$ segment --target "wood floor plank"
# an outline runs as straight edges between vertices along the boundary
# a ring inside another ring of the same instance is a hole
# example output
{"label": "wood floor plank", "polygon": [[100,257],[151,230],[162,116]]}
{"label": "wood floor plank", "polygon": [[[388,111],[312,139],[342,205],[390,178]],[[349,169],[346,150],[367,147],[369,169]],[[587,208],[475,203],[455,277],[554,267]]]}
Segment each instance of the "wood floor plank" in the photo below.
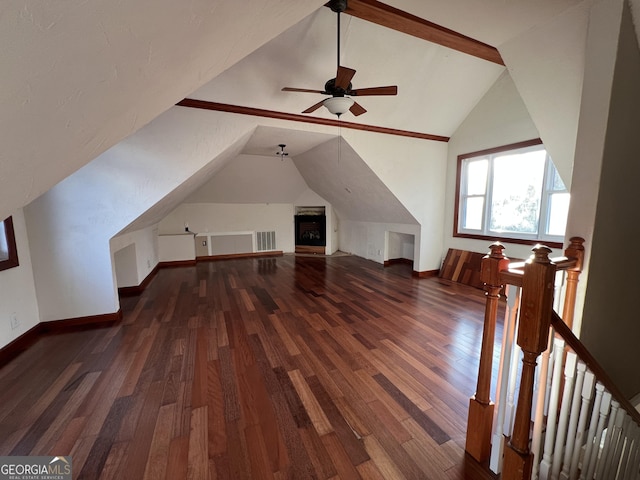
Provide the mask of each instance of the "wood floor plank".
{"label": "wood floor plank", "polygon": [[176,405],[174,403],[160,407],[149,453],[146,464],[143,480],[154,480],[163,478],[167,469],[167,462],[169,457],[172,428]]}
{"label": "wood floor plank", "polygon": [[[30,430],[28,434],[23,438],[24,445],[19,444],[12,454],[38,454],[38,452],[47,452],[56,442],[58,437],[64,429],[66,425],[71,419],[77,411],[80,405],[94,385],[100,372],[94,372],[86,375],[78,385],[71,396],[67,397],[59,396],[58,400],[64,401],[64,405],[59,405],[52,407],[42,415],[45,416],[51,416],[51,420],[42,418],[43,421],[36,422],[32,427],[42,427],[47,426],[46,430],[40,432],[38,428]],[[28,445],[29,440],[37,440],[37,441],[29,451]],[[24,453],[18,453],[21,448],[25,448]]]}
{"label": "wood floor plank", "polygon": [[391,479],[397,479],[399,480],[408,478],[403,475],[395,461],[391,459],[384,448],[380,444],[373,434],[364,438],[364,442],[367,450],[377,470],[380,471],[384,478]]}
{"label": "wood floor plank", "polygon": [[187,435],[172,438],[170,442],[167,462],[167,466],[164,478],[166,480],[185,480],[187,477],[188,462],[189,442],[189,438]]}
{"label": "wood floor plank", "polygon": [[[126,452],[128,445],[126,442],[122,442],[113,444],[100,474],[99,480],[118,480],[121,476],[120,470],[121,472],[123,458],[126,456]],[[164,478],[162,476],[158,478]]]}
{"label": "wood floor plank", "polygon": [[333,431],[333,428],[325,413],[321,407],[303,376],[297,369],[288,373],[292,383],[305,408],[314,427],[321,436],[329,433]]}
{"label": "wood floor plank", "polygon": [[208,418],[206,405],[191,409],[191,428],[189,440],[187,476],[187,480],[194,480],[205,479],[209,477],[208,448]]}
{"label": "wood floor plank", "polygon": [[[464,451],[468,398],[473,394],[483,324],[484,292],[441,279],[416,279],[409,265],[383,266],[354,256],[331,257],[288,255],[267,259],[233,259],[159,270],[141,295],[120,300],[124,318],[119,324],[95,329],[83,329],[43,336],[29,349],[0,368],[0,454],[73,455],[74,478],[147,480],[330,479],[491,479]],[[499,321],[496,336],[503,330]]]}

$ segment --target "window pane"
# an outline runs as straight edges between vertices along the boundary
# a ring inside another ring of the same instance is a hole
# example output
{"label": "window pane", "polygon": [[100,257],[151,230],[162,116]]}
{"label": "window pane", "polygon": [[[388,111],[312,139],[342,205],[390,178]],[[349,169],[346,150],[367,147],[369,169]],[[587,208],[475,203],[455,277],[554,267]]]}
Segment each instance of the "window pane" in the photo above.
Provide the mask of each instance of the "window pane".
{"label": "window pane", "polygon": [[484,159],[485,160],[473,161],[469,161],[467,164],[467,195],[484,195],[486,190],[488,160]]}
{"label": "window pane", "polygon": [[468,197],[465,202],[464,216],[462,228],[467,229],[482,230],[482,221],[484,206],[484,197]]}
{"label": "window pane", "polygon": [[543,183],[546,152],[541,150],[515,155],[506,155],[495,158],[494,162],[490,230],[497,232],[507,232],[533,234],[537,233],[540,208],[540,201]]}
{"label": "window pane", "polygon": [[557,171],[554,165],[552,164],[551,172],[552,171],[552,175],[551,190],[556,191],[566,191],[566,187],[560,176]]}
{"label": "window pane", "polygon": [[550,195],[548,228],[546,233],[549,235],[553,235],[564,236],[566,227],[566,222],[568,217],[568,213],[570,197],[570,193],[558,193]]}
{"label": "window pane", "polygon": [[9,257],[8,246],[5,229],[4,221],[0,221],[0,261],[7,260]]}

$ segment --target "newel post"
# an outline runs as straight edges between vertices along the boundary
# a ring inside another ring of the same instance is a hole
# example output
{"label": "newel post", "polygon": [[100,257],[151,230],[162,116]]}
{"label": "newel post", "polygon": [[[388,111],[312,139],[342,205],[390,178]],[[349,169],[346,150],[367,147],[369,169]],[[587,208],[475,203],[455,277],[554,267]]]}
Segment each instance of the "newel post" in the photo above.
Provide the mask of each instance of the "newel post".
{"label": "newel post", "polygon": [[576,265],[567,271],[565,295],[562,318],[567,325],[572,329],[575,310],[578,280],[583,267],[584,259],[584,239],[580,237],[571,237],[569,246],[565,250],[565,257],[576,259]]}
{"label": "newel post", "polygon": [[502,479],[507,480],[530,480],[532,471],[533,455],[529,449],[531,415],[536,364],[538,356],[546,349],[547,345],[553,305],[554,285],[556,266],[549,258],[550,248],[538,245],[533,250],[535,254],[525,263],[520,310],[520,320],[517,341],[523,352],[523,363],[518,401],[511,440],[505,450]]}
{"label": "newel post", "polygon": [[504,246],[498,242],[490,245],[490,253],[482,259],[481,268],[481,279],[485,286],[486,296],[486,303],[483,333],[476,393],[470,400],[466,442],[465,450],[479,462],[483,462],[490,456],[492,427],[494,412],[494,405],[490,398],[490,392],[495,330],[500,293],[503,286],[500,277],[500,271],[508,269],[509,259],[503,255]]}

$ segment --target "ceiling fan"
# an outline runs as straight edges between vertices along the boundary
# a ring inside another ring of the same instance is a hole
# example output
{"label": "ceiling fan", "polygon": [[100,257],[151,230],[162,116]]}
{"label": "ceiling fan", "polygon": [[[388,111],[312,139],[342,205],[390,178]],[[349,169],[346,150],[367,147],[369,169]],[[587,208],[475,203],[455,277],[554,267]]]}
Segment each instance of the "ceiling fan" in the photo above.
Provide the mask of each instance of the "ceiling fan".
{"label": "ceiling fan", "polygon": [[340,65],[340,14],[346,10],[347,6],[347,0],[332,0],[327,4],[337,15],[337,70],[336,77],[329,80],[325,83],[324,90],[316,90],[288,87],[283,87],[281,91],[311,93],[318,93],[332,96],[329,98],[321,101],[304,110],[302,113],[311,113],[323,106],[324,106],[332,113],[339,117],[349,110],[353,115],[358,116],[368,111],[350,97],[363,96],[397,95],[397,86],[374,87],[357,89],[353,89],[351,81],[357,71]]}

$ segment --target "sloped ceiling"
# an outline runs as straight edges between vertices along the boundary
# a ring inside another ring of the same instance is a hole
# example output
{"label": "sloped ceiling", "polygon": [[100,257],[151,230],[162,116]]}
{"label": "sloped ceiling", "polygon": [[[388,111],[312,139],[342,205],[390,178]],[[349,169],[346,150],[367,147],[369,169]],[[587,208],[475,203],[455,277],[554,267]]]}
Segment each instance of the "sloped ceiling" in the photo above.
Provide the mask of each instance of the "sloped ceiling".
{"label": "sloped ceiling", "polygon": [[130,232],[150,226],[158,223],[167,215],[172,211],[187,197],[193,192],[201,188],[210,178],[215,177],[216,173],[238,156],[246,143],[250,137],[252,132],[228,146],[225,151],[216,157],[216,161],[209,162],[199,171],[172,191],[166,194],[163,199],[155,204],[123,229],[119,234]]}
{"label": "sloped ceiling", "polygon": [[[259,126],[241,149],[240,153],[211,175],[209,180],[184,199],[184,203],[293,203],[309,188],[325,199],[331,199],[331,204],[342,218],[374,222],[418,224],[416,220],[380,179],[346,141],[338,136],[312,132],[304,132],[273,127]],[[282,160],[276,153],[277,149],[272,140],[293,141],[293,147],[286,146],[285,150],[289,155]],[[134,227],[139,229],[140,218]]]}
{"label": "sloped ceiling", "polygon": [[[398,85],[398,96],[362,97],[356,99],[368,112],[356,118],[349,113],[343,116],[344,121],[355,122],[445,136],[451,135],[467,114],[504,70],[502,66],[343,14],[341,24],[341,65],[355,69],[356,73],[352,81],[354,88]],[[324,99],[325,95],[280,91],[284,87],[295,87],[322,90],[326,81],[335,77],[337,63],[336,14],[327,8],[321,8],[254,52],[189,96],[190,98],[298,114],[310,106]],[[324,107],[311,116],[336,119]]]}
{"label": "sloped ceiling", "polygon": [[329,199],[341,218],[368,222],[418,224],[416,220],[380,179],[357,154],[346,141],[338,137],[302,155],[295,157],[294,162],[311,189],[325,199]]}
{"label": "sloped ceiling", "polygon": [[[357,70],[353,83],[355,88],[396,84],[399,90],[397,97],[362,97],[356,100],[369,111],[357,118],[348,113],[343,116],[345,122],[355,122],[445,136],[450,136],[504,71],[504,67],[347,15],[341,15],[341,64]],[[249,55],[189,96],[196,99],[297,114],[325,97],[318,94],[282,92],[282,87],[289,86],[321,90],[326,80],[336,75],[336,15],[329,8],[321,8]],[[415,219],[397,200],[379,179],[373,180],[369,167],[349,145],[345,145],[341,173],[333,169],[337,143],[327,142],[308,149],[317,134],[292,123],[292,129],[275,129],[259,126],[242,153],[272,155],[278,143],[286,143],[304,179],[311,188],[326,199],[347,218],[372,221],[404,221],[415,224]],[[516,37],[581,2],[570,0],[565,2],[542,2],[534,7],[527,5],[504,7],[503,2],[487,2],[482,7],[468,2],[453,2],[458,6],[431,1],[427,7],[423,2],[397,1],[389,4],[496,45]],[[313,113],[313,117],[336,118],[322,108]],[[222,201],[226,200],[210,191],[204,197]],[[226,201],[237,201],[237,193],[227,195]],[[494,28],[483,28],[481,19]],[[188,199],[202,198],[202,191]]]}
{"label": "sloped ceiling", "polygon": [[0,141],[0,219],[27,204],[61,180],[152,120],[187,95],[281,32],[323,5],[324,0],[248,0],[240,2],[225,0],[140,0],[133,2],[88,2],[84,0],[68,0],[57,2],[25,1],[3,3],[0,19]]}
{"label": "sloped ceiling", "polygon": [[[9,5],[0,18],[0,43],[12,46],[1,50],[0,130],[4,146],[0,154],[0,218],[27,203],[70,174],[186,97],[297,113],[321,99],[317,95],[281,92],[283,85],[319,89],[336,72],[335,14],[323,6],[325,0],[249,0],[241,3],[224,0],[192,0],[178,4],[167,0],[95,3],[73,0],[65,2],[25,2]],[[377,25],[343,15],[341,64],[357,69],[353,82],[356,88],[398,84],[398,97],[363,97],[361,103],[368,111],[358,122],[450,136],[505,68]],[[503,44],[577,4],[581,0],[540,0],[536,2],[506,2],[502,0],[392,0],[388,4],[499,48]],[[316,115],[331,118],[323,108]],[[185,127],[177,122],[173,127],[177,132]],[[182,199],[191,192],[179,188]],[[304,176],[318,178],[320,171]],[[269,149],[279,141],[269,139]],[[203,181],[190,183],[194,190]],[[317,148],[318,156],[329,156]],[[299,124],[291,127],[309,130]],[[176,190],[165,194],[177,196]],[[166,200],[167,205],[180,200]]]}

